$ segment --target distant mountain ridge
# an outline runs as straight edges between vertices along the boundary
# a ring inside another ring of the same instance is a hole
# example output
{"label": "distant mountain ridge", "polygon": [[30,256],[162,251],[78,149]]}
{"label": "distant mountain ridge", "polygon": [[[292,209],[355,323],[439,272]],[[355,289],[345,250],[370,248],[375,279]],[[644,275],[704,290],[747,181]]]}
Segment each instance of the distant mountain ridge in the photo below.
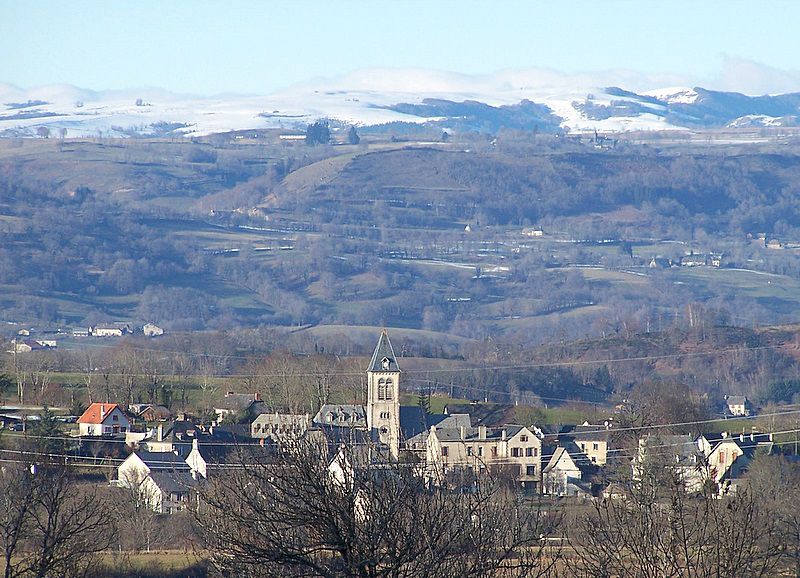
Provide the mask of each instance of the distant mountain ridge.
{"label": "distant mountain ridge", "polygon": [[538,83],[525,76],[467,77],[427,71],[399,71],[390,79],[364,74],[337,80],[321,80],[297,85],[266,96],[228,95],[205,97],[178,94],[158,89],[94,91],[63,84],[25,90],[0,83],[0,137],[105,136],[126,137],[176,135],[195,136],[239,130],[271,128],[301,128],[322,117],[343,125],[371,126],[409,123],[451,130],[494,132],[502,128],[556,132],[663,130],[796,126],[800,117],[800,92],[776,95],[751,96],[696,87],[675,87],[636,92],[619,86],[582,88],[557,76]]}

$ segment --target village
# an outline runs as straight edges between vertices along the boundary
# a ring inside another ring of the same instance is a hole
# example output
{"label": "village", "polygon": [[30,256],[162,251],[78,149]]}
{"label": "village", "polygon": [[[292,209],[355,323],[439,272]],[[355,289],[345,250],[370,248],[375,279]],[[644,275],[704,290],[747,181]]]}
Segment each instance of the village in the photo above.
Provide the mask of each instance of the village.
{"label": "village", "polygon": [[[555,426],[532,423],[516,423],[514,406],[475,403],[446,405],[441,413],[429,413],[424,406],[401,406],[402,369],[386,331],[381,333],[366,371],[367,404],[323,404],[315,415],[290,413],[266,405],[258,392],[244,393],[227,392],[214,404],[212,417],[206,421],[184,414],[173,416],[166,406],[94,402],[76,420],[74,437],[66,437],[64,463],[95,464],[107,471],[108,484],[129,490],[129,499],[142,500],[153,512],[169,515],[197,504],[197,494],[204,481],[226,475],[231,468],[247,468],[249,458],[257,464],[299,443],[313,442],[333,475],[344,467],[355,467],[347,456],[355,450],[367,461],[393,461],[412,465],[414,473],[429,486],[464,488],[484,477],[499,479],[520,494],[581,501],[625,496],[625,490],[617,481],[621,469],[635,480],[643,464],[655,458],[675,467],[688,492],[698,492],[711,486],[719,497],[736,493],[755,455],[780,452],[771,435],[752,429],[728,432],[674,434],[661,428],[640,428],[637,451],[633,456],[617,445],[622,428],[611,421]],[[751,416],[752,408],[745,396],[727,396],[726,413],[739,418]],[[3,427],[24,437],[26,422],[8,411],[0,417]],[[701,431],[704,424],[685,424],[686,431]]]}

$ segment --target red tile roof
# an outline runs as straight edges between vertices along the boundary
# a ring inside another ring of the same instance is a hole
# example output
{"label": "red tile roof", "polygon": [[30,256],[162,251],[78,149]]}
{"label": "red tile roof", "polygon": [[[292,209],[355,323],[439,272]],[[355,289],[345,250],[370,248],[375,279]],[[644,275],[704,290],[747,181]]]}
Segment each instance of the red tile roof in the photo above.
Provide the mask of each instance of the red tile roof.
{"label": "red tile roof", "polygon": [[77,421],[77,423],[95,424],[102,424],[108,416],[112,413],[114,409],[118,408],[118,404],[106,403],[92,403],[89,407],[80,417]]}

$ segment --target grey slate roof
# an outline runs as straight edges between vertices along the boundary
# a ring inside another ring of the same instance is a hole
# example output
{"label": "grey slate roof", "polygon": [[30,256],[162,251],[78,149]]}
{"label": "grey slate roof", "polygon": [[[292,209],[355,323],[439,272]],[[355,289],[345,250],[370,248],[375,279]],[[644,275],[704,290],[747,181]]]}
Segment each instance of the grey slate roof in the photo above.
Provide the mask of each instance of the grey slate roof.
{"label": "grey slate roof", "polygon": [[[396,357],[386,331],[382,332],[373,354],[367,371],[373,371],[377,372],[386,371],[401,371],[397,362]],[[383,364],[384,360],[388,361],[388,368],[384,368]]]}
{"label": "grey slate roof", "polygon": [[239,393],[228,394],[223,398],[214,403],[214,409],[226,410],[235,412],[246,410],[255,405],[260,406],[254,413],[260,413],[264,406],[263,402],[257,398],[256,394],[246,393]]}
{"label": "grey slate roof", "polygon": [[572,427],[566,427],[562,429],[563,434],[575,440],[582,441],[608,441],[609,433],[607,429],[602,425],[579,425]]}
{"label": "grey slate roof", "polygon": [[367,428],[367,423],[366,412],[364,406],[360,405],[342,404],[324,404],[313,418],[312,423],[319,425],[332,425],[344,427],[348,427]]}
{"label": "grey slate roof", "polygon": [[159,472],[153,472],[149,475],[163,493],[185,493],[197,485],[197,481],[189,471],[177,471],[173,472],[167,471],[161,471]]}
{"label": "grey slate roof", "polygon": [[[485,440],[501,440],[503,429],[506,433],[506,439],[510,439],[520,431],[523,426],[515,425],[509,425],[499,428],[487,428]],[[461,427],[439,429],[438,426],[436,432],[438,438],[442,441],[457,441],[461,440]],[[464,441],[479,441],[479,429],[475,427],[464,428]]]}
{"label": "grey slate roof", "polygon": [[424,417],[427,426],[421,431],[409,436],[406,432],[411,431],[411,427],[405,428],[403,425],[403,408],[401,405],[401,428],[405,435],[406,443],[410,445],[417,444],[425,444],[430,434],[430,426],[435,425],[438,433],[440,428],[445,429],[452,429],[460,431],[460,427],[471,428],[471,420],[469,414],[429,414]]}
{"label": "grey slate roof", "polygon": [[137,449],[134,453],[140,458],[151,471],[160,470],[189,470],[188,466],[182,457],[172,452],[151,452]]}
{"label": "grey slate roof", "polygon": [[497,427],[503,424],[512,423],[516,418],[516,410],[515,406],[508,404],[479,403],[477,404],[448,404],[445,409],[447,414],[469,414],[473,423],[485,425],[489,427]]}

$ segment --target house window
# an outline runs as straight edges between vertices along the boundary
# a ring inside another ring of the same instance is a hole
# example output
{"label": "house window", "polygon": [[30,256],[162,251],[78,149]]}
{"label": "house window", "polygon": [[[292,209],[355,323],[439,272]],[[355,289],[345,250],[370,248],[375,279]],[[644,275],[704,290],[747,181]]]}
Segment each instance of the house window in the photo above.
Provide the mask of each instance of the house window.
{"label": "house window", "polygon": [[599,445],[598,443],[594,443],[592,444],[592,448],[594,451],[598,451],[599,449]]}
{"label": "house window", "polygon": [[479,457],[483,457],[484,453],[484,448],[481,446],[479,446],[478,449],[478,455]]}
{"label": "house window", "polygon": [[116,414],[112,416],[112,421],[118,421],[118,414],[117,416]]}
{"label": "house window", "polygon": [[719,458],[719,462],[720,464],[724,464],[726,460],[726,455],[724,451],[720,451]]}
{"label": "house window", "polygon": [[534,455],[534,450],[535,448],[528,447],[527,449],[526,447],[525,453],[526,457],[533,457]]}
{"label": "house window", "polygon": [[105,426],[104,429],[104,433],[110,433],[112,432],[112,428],[109,426]]}
{"label": "house window", "polygon": [[385,400],[387,393],[386,380],[382,378],[378,380],[378,400]]}
{"label": "house window", "polygon": [[586,450],[586,446],[585,443],[582,442],[580,445],[582,451],[585,451]]}
{"label": "house window", "polygon": [[491,456],[492,458],[496,458],[497,456],[497,447],[495,446],[494,445],[491,449]]}
{"label": "house window", "polygon": [[443,457],[447,457],[449,454],[449,448],[445,446],[446,447],[442,447],[442,455]]}
{"label": "house window", "polygon": [[393,383],[391,379],[386,379],[385,398],[386,400],[390,400],[393,398],[393,394],[392,389]]}
{"label": "house window", "polygon": [[520,437],[520,441],[523,442],[523,443],[528,441],[528,436],[526,435],[521,435]]}
{"label": "house window", "polygon": [[529,476],[535,476],[536,474],[536,469],[535,465],[528,465],[526,468],[526,475]]}
{"label": "house window", "polygon": [[520,453],[520,448],[516,448],[516,447],[511,449],[511,453],[512,457],[520,457],[521,451]]}
{"label": "house window", "polygon": [[126,433],[127,429],[125,426],[122,426],[120,429],[120,430],[122,433]]}
{"label": "house window", "polygon": [[597,460],[596,456],[591,456],[591,462],[596,464]]}
{"label": "house window", "polygon": [[473,454],[473,448],[470,446],[468,446],[467,449],[467,454],[468,456],[472,456]]}
{"label": "house window", "polygon": [[380,418],[383,419],[389,419],[390,415],[390,413],[388,412],[381,412],[380,414]]}

